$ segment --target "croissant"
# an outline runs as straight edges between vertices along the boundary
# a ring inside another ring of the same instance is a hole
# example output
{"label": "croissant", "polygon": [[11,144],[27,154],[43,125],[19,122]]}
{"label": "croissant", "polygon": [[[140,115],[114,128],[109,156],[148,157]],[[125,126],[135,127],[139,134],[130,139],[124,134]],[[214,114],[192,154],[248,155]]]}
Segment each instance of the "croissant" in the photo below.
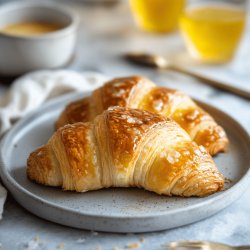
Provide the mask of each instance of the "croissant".
{"label": "croissant", "polygon": [[173,195],[180,196],[206,196],[222,189],[224,184],[224,179],[215,166],[213,160],[204,147],[198,146],[180,126],[171,119],[145,111],[120,107],[115,107],[107,110],[95,118],[93,122],[79,123],[65,126],[57,130],[45,146],[39,148],[31,153],[27,161],[27,174],[30,179],[44,185],[55,186],[61,186],[65,190],[73,190],[81,192],[111,187],[140,187],[153,192],[169,196]]}
{"label": "croissant", "polygon": [[138,76],[131,76],[133,77],[117,78],[108,82],[103,86],[98,89],[89,97],[70,103],[61,114],[56,124],[56,129],[67,124],[71,124],[76,122],[80,122],[92,121],[97,115],[112,106],[118,106],[141,109],[166,116],[175,120],[190,136],[197,144],[205,147],[212,156],[227,149],[228,141],[225,131],[217,124],[213,118],[186,95],[179,91],[162,87],[158,87],[149,80]]}

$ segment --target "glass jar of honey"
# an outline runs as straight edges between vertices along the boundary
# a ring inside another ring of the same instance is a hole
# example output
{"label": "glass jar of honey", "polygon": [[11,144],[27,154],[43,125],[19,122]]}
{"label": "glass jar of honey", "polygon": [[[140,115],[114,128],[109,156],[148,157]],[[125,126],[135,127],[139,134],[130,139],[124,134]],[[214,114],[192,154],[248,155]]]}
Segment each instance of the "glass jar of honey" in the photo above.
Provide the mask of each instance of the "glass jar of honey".
{"label": "glass jar of honey", "polygon": [[185,0],[130,0],[130,4],[133,15],[136,22],[139,27],[144,30],[152,32],[169,32],[175,30],[178,26],[178,20],[180,15],[184,8],[185,4]]}
{"label": "glass jar of honey", "polygon": [[245,8],[246,1],[238,0],[230,0],[224,1],[220,0],[216,1],[211,0],[209,1],[203,0],[199,1],[195,0],[196,1],[189,1],[189,4],[181,16],[180,21],[180,25],[181,31],[186,43],[188,50],[192,56],[203,62],[214,63],[224,63],[229,61],[233,58],[243,33],[246,21],[246,15]]}

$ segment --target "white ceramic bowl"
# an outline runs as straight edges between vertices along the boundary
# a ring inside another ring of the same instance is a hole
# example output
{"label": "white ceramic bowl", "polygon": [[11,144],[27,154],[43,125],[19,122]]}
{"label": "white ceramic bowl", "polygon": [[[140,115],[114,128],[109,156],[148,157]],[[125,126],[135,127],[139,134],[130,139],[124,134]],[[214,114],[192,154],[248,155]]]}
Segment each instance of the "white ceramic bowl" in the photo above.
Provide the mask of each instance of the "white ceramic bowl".
{"label": "white ceramic bowl", "polygon": [[62,28],[54,32],[31,36],[19,36],[0,33],[0,75],[18,75],[30,71],[40,69],[47,69],[56,68],[67,64],[73,55],[76,39],[78,19],[74,12],[57,5],[46,3],[46,4],[35,2],[13,2],[0,6],[0,29],[9,24],[25,21],[41,21],[62,24]]}

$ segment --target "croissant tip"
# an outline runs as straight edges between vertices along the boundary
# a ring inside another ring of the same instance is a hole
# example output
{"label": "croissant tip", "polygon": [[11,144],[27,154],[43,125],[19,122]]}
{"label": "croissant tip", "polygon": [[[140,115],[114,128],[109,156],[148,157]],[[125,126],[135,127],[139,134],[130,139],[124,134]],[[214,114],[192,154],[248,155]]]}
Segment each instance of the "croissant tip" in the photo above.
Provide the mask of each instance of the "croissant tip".
{"label": "croissant tip", "polygon": [[58,180],[60,176],[54,176],[54,170],[53,165],[49,156],[49,150],[47,146],[42,146],[34,151],[30,154],[27,160],[27,166],[26,173],[28,178],[33,181],[40,184],[54,186],[58,186],[58,184],[60,184]]}
{"label": "croissant tip", "polygon": [[40,182],[38,181],[37,180],[37,170],[36,155],[37,149],[36,151],[32,152],[29,156],[27,160],[27,166],[26,170],[27,176],[30,180],[37,182]]}
{"label": "croissant tip", "polygon": [[229,148],[229,140],[227,138],[223,138],[219,140],[218,140],[209,146],[208,151],[211,156],[214,156],[220,153],[224,153],[228,152]]}

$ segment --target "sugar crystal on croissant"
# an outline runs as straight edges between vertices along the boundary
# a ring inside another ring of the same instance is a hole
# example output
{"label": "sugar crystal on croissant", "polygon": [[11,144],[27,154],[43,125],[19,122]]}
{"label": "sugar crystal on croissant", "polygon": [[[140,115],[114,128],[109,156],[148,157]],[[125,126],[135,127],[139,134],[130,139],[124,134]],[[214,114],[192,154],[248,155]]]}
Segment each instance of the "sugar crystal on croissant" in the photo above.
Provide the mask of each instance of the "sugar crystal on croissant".
{"label": "sugar crystal on croissant", "polygon": [[205,196],[223,189],[224,180],[206,149],[199,147],[181,127],[171,119],[142,110],[130,109],[119,107],[114,107],[105,111],[91,122],[83,123],[79,122],[72,125],[67,125],[57,130],[47,143],[30,154],[27,163],[27,174],[30,179],[42,184],[52,186],[60,186],[65,190],[73,190],[81,192],[111,187],[140,187],[153,192],[169,196],[174,195],[187,197],[192,196]]}

